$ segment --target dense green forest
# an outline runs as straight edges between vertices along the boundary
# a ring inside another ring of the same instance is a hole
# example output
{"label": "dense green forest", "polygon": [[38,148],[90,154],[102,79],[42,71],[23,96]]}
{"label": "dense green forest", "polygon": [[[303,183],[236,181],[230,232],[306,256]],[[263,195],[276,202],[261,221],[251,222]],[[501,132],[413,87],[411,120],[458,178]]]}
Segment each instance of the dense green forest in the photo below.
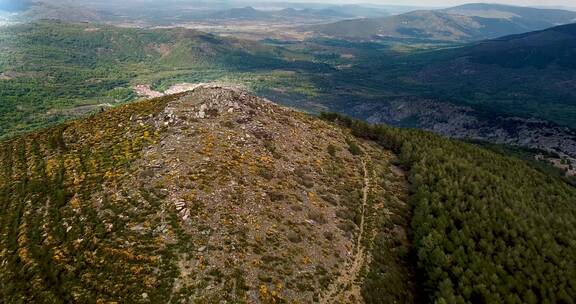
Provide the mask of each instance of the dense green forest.
{"label": "dense green forest", "polygon": [[[252,91],[301,108],[347,111],[360,104],[374,102],[383,103],[408,96],[443,100],[472,107],[484,116],[515,115],[540,118],[571,127],[576,126],[576,107],[570,86],[574,73],[574,45],[561,40],[556,47],[525,48],[501,57],[501,48],[515,45],[515,37],[459,48],[403,53],[397,49],[415,47],[398,44],[356,43],[327,39],[288,44],[276,41],[257,43],[181,29],[148,30],[43,21],[0,28],[0,140],[0,233],[0,282],[0,302],[24,303],[20,295],[39,303],[93,302],[96,295],[106,294],[115,299],[125,294],[146,292],[137,278],[144,278],[146,287],[157,290],[150,301],[163,301],[171,287],[163,283],[175,275],[169,249],[148,253],[153,236],[139,238],[128,227],[128,220],[116,219],[112,228],[97,221],[97,210],[117,210],[113,197],[102,197],[98,206],[79,207],[96,189],[113,188],[116,181],[130,176],[129,164],[138,159],[144,147],[156,140],[159,130],[134,123],[158,112],[170,98],[123,105],[137,99],[131,86],[150,83],[154,89],[163,90],[175,83],[221,81],[243,85]],[[409,172],[411,210],[401,210],[400,224],[411,223],[414,253],[427,295],[434,303],[575,303],[576,293],[576,192],[572,180],[533,160],[533,155],[521,149],[450,140],[428,132],[371,125],[334,114],[322,114],[322,118],[350,128],[355,136],[377,142],[399,155],[401,166]],[[394,244],[382,234],[378,236],[373,264],[363,291],[366,302],[377,303],[392,287],[379,287],[382,272],[390,271],[392,264],[411,260],[411,253],[386,250]],[[141,218],[158,206],[159,193],[149,189],[137,189],[151,209],[128,215]],[[95,114],[84,121],[65,121],[110,107],[119,107],[106,118]],[[121,250],[118,239],[129,239],[136,251]],[[542,54],[541,59],[519,60],[525,52]],[[468,74],[452,73],[451,68],[460,68],[464,58]],[[124,278],[120,286],[101,273]],[[562,27],[563,34],[575,36],[573,27]],[[545,36],[554,41],[557,33],[552,31]],[[124,201],[140,207],[128,195]],[[561,58],[562,68],[552,59]],[[75,222],[62,222],[63,218],[72,218]],[[47,126],[53,127],[34,132],[28,132]]]}
{"label": "dense green forest", "polygon": [[425,288],[434,303],[574,303],[576,290],[576,189],[560,179],[536,170],[520,159],[495,153],[478,146],[443,138],[428,132],[407,129],[403,130],[382,126],[373,126],[335,114],[323,114],[323,118],[350,127],[356,136],[376,141],[383,146],[399,153],[402,165],[408,169],[412,193],[410,199],[414,213],[412,221],[413,237],[420,268],[426,276]]}
{"label": "dense green forest", "polygon": [[538,159],[538,155],[540,155],[554,159],[561,159],[563,158],[555,153],[534,149],[522,147],[499,144],[495,144],[484,141],[470,140],[468,142],[498,153],[504,155],[517,157],[527,162],[531,166],[547,175],[555,176],[576,187],[576,176],[567,176],[565,170],[559,168],[554,166],[548,161]]}

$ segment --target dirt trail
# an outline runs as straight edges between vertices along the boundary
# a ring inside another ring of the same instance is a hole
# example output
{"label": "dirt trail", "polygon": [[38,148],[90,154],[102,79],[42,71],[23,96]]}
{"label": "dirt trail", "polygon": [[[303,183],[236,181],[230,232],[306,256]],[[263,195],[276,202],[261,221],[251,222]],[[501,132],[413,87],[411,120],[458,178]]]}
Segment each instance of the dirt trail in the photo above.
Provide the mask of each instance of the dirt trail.
{"label": "dirt trail", "polygon": [[361,286],[356,281],[359,276],[363,266],[367,258],[366,251],[363,244],[363,240],[365,228],[365,214],[368,202],[368,197],[370,189],[370,174],[367,168],[366,159],[361,159],[364,176],[364,181],[362,203],[362,208],[360,224],[360,229],[356,243],[356,252],[354,258],[349,266],[342,269],[335,281],[328,287],[326,292],[321,298],[320,303],[324,304],[333,303],[345,303],[350,302],[359,303],[361,298]]}

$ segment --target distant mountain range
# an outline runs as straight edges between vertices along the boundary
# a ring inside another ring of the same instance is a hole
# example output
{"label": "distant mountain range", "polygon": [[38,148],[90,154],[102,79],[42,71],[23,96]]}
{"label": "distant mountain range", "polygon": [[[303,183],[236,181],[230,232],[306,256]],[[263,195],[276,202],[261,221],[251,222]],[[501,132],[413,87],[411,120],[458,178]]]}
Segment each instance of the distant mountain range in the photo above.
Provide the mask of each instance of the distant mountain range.
{"label": "distant mountain range", "polygon": [[[291,5],[267,7],[260,2],[258,8],[249,5],[234,7],[243,3],[225,4],[220,2],[210,3],[196,3],[173,1],[169,3],[162,3],[144,2],[139,5],[128,5],[120,3],[104,2],[70,2],[50,0],[41,0],[28,5],[9,5],[14,10],[18,7],[22,12],[22,19],[28,20],[49,19],[68,21],[121,23],[128,22],[153,26],[160,25],[169,25],[184,22],[219,21],[242,21],[291,22],[296,25],[306,20],[311,24],[321,22],[334,22],[339,20],[366,17],[380,17],[389,15],[388,10],[358,5],[327,5],[304,7],[296,4]],[[2,6],[0,1],[0,12]]]}
{"label": "distant mountain range", "polygon": [[234,8],[226,10],[217,11],[212,13],[207,14],[208,17],[212,19],[248,19],[252,20],[265,18],[266,19],[271,17],[271,14],[258,10],[257,10],[252,7],[246,7],[244,8]]}
{"label": "distant mountain range", "polygon": [[518,113],[522,112],[526,115],[532,115],[576,128],[576,83],[573,78],[576,67],[576,24],[570,24],[539,31],[509,36],[476,43],[464,47],[424,53],[405,59],[413,62],[414,67],[418,72],[411,77],[439,91],[445,89],[447,94],[454,96],[455,92],[465,92],[461,99],[473,104],[500,104],[494,106],[494,110]]}
{"label": "distant mountain range", "polygon": [[310,27],[308,29],[321,35],[352,40],[374,40],[392,38],[403,38],[427,40],[458,41],[475,41],[539,30],[576,21],[576,12],[553,9],[544,9],[488,4],[470,4],[441,10],[426,10],[416,11],[394,16],[340,21],[335,23]]}
{"label": "distant mountain range", "polygon": [[[153,30],[131,29],[85,23],[67,23],[59,21],[39,21],[3,28],[0,32],[0,51],[3,55],[0,66],[0,135],[28,130],[32,126],[57,121],[70,114],[74,116],[77,97],[82,96],[81,106],[87,106],[87,99],[92,99],[98,104],[132,99],[133,95],[131,86],[137,84],[149,84],[167,77],[181,77],[187,81],[199,82],[212,81],[224,76],[230,79],[238,79],[240,71],[248,72],[260,69],[271,70],[278,68],[301,68],[303,63],[315,69],[316,64],[299,62],[306,59],[304,55],[281,48],[261,44],[256,42],[218,36],[187,29],[159,29]],[[64,111],[59,105],[65,104],[73,106]],[[52,111],[43,111],[39,114],[41,107]],[[66,102],[55,105],[56,100]],[[134,77],[146,78],[135,81]]]}

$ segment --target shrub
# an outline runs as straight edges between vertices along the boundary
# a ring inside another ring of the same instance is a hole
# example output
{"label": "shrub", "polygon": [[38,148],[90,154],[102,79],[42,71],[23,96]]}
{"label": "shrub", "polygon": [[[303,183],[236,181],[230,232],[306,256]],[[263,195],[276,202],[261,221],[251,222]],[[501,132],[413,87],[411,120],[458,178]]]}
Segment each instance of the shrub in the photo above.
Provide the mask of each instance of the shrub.
{"label": "shrub", "polygon": [[357,144],[357,143],[352,140],[348,140],[347,142],[348,146],[348,149],[351,154],[355,156],[362,155],[362,151],[361,149]]}
{"label": "shrub", "polygon": [[329,146],[328,144],[327,150],[328,154],[333,157],[336,157],[336,153],[337,151],[335,146],[331,144]]}

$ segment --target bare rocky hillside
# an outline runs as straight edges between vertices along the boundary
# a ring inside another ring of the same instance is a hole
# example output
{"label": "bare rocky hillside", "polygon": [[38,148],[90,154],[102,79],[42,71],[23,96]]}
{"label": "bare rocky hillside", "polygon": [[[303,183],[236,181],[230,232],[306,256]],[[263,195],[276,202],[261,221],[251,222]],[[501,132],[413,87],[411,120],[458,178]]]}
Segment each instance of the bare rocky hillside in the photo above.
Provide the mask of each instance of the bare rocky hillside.
{"label": "bare rocky hillside", "polygon": [[[391,164],[395,157],[375,144],[355,139],[348,130],[247,94],[240,90],[205,85],[188,92],[134,104],[99,114],[94,117],[3,143],[3,168],[8,163],[7,151],[20,151],[25,163],[39,162],[27,175],[28,183],[51,177],[55,189],[63,188],[62,199],[40,190],[30,201],[8,208],[7,214],[15,213],[21,224],[3,229],[0,280],[34,290],[26,299],[67,299],[74,302],[96,299],[98,303],[126,302],[141,303],[362,303],[364,280],[369,269],[376,235],[386,233],[400,244],[407,244],[407,233],[400,224],[384,231],[380,228],[395,215],[390,206],[405,206],[406,189],[402,171]],[[19,179],[16,172],[7,172],[0,181],[5,188]],[[10,239],[13,234],[22,235],[14,245]],[[10,199],[17,200],[19,193],[13,193]],[[25,277],[17,271],[23,266]],[[29,189],[21,193],[36,193]]]}

